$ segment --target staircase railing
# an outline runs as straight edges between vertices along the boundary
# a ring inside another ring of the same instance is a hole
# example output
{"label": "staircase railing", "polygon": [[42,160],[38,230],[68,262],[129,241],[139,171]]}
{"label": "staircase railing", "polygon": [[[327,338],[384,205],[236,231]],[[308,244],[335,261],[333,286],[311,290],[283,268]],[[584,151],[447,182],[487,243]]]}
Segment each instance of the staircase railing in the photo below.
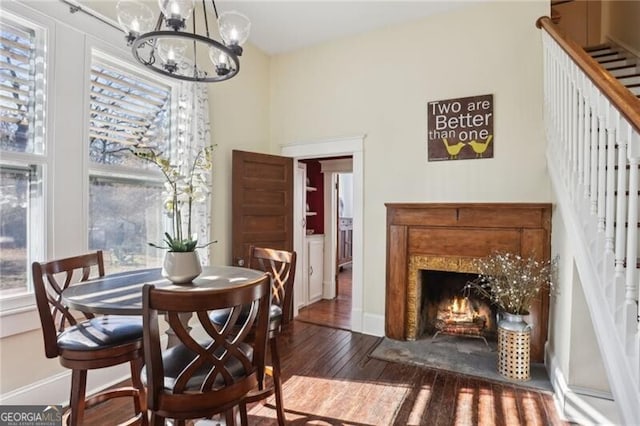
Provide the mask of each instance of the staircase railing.
{"label": "staircase railing", "polygon": [[575,239],[575,260],[614,397],[625,424],[637,424],[640,420],[640,326],[638,315],[639,286],[638,269],[640,130],[640,101],[592,58],[576,43],[566,38],[546,16],[536,22],[542,30],[544,61],[545,122],[548,143],[547,160],[552,182],[565,223]]}

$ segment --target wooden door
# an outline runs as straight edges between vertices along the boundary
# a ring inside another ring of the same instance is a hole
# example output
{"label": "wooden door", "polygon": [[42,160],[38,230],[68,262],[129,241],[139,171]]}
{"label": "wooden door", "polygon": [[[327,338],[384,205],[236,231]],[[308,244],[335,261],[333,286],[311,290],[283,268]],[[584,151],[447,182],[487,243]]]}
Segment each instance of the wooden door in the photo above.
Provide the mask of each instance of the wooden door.
{"label": "wooden door", "polygon": [[232,260],[234,265],[248,265],[249,246],[253,245],[293,251],[293,158],[234,150],[232,156]]}

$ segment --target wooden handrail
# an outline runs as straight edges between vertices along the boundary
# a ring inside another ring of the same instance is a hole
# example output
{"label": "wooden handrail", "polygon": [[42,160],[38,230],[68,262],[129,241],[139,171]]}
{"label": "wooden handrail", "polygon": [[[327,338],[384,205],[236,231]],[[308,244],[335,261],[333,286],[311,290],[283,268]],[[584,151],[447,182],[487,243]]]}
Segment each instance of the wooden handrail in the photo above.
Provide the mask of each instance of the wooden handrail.
{"label": "wooden handrail", "polygon": [[541,29],[544,28],[549,34],[563,49],[570,57],[585,73],[627,120],[636,131],[640,133],[640,101],[612,75],[598,64],[582,47],[568,37],[552,23],[551,17],[543,16],[536,21],[536,27]]}

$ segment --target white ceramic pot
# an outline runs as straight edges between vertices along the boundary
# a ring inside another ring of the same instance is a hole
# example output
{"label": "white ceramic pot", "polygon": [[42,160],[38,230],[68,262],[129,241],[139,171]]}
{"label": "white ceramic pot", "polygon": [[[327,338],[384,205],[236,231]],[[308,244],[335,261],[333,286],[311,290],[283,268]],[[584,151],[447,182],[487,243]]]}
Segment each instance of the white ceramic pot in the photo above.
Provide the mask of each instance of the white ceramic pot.
{"label": "white ceramic pot", "polygon": [[165,256],[162,271],[162,276],[166,278],[175,284],[182,284],[189,283],[202,273],[202,269],[197,251],[189,252],[174,252],[168,251]]}

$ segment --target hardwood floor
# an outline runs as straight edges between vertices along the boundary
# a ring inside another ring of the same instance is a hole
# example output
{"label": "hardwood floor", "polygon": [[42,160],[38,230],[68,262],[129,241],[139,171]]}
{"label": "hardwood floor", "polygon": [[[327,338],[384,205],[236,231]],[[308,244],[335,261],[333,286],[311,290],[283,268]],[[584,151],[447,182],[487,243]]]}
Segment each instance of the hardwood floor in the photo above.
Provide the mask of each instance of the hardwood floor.
{"label": "hardwood floor", "polygon": [[[375,337],[295,320],[281,335],[284,401],[288,423],[292,425],[399,425],[562,425],[566,424],[558,418],[551,395],[526,389],[415,366],[385,362],[367,357],[380,340]],[[114,424],[130,412],[129,401],[107,403],[88,413],[86,424],[96,425]],[[249,425],[276,425],[272,397],[265,403],[254,404],[249,411]]]}
{"label": "hardwood floor", "polygon": [[343,268],[338,277],[339,281],[337,297],[332,300],[321,300],[303,308],[299,312],[297,319],[301,321],[347,330],[351,330],[352,286],[352,275],[351,266]]}

